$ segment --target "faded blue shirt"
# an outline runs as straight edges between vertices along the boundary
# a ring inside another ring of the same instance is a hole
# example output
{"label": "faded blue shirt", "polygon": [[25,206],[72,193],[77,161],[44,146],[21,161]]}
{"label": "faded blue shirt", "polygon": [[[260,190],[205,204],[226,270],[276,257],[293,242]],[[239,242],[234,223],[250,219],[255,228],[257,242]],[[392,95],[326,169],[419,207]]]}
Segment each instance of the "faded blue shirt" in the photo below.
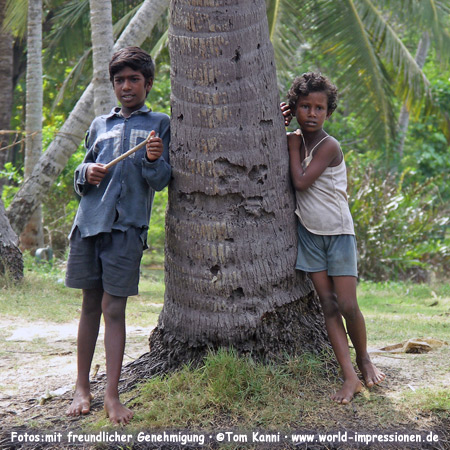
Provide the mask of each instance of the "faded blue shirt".
{"label": "faded blue shirt", "polygon": [[[155,191],[160,191],[170,182],[171,168],[169,161],[170,119],[166,114],[153,112],[145,105],[127,118],[123,117],[118,107],[114,108],[109,115],[100,116],[94,119],[86,136],[85,144],[87,152],[83,162],[75,169],[74,180],[75,191],[82,196],[72,229],[78,226],[82,237],[93,236],[103,232],[109,232],[113,229],[124,231],[131,227],[141,228],[144,242],[149,223]],[[105,164],[127,151],[146,139],[151,130],[155,130],[163,142],[164,150],[162,156],[154,162],[147,161],[145,146],[130,156],[111,167],[99,186],[89,184],[86,179],[86,171],[89,163],[100,163]]]}

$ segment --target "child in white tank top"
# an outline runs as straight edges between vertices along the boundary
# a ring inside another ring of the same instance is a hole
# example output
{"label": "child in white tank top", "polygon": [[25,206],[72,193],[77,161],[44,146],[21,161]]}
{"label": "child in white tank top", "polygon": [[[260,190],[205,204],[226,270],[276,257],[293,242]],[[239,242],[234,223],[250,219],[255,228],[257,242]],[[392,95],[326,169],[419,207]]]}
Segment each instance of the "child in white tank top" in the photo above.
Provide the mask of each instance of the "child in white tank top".
{"label": "child in white tank top", "polygon": [[343,155],[338,141],[324,132],[323,125],[336,108],[337,88],[325,77],[316,73],[307,73],[295,79],[288,93],[289,105],[282,103],[281,107],[287,125],[293,112],[301,128],[288,135],[288,141],[291,178],[296,191],[297,208],[296,213],[299,219],[299,233],[297,269],[308,272],[321,302],[328,334],[334,352],[343,372],[344,384],[331,398],[339,403],[346,404],[363,388],[351,361],[347,337],[342,318],[344,317],[348,333],[356,351],[356,361],[367,388],[384,381],[385,375],[373,365],[368,354],[365,321],[357,303],[356,288],[357,283],[356,244],[352,219],[348,205],[346,189],[347,185],[346,170]]}

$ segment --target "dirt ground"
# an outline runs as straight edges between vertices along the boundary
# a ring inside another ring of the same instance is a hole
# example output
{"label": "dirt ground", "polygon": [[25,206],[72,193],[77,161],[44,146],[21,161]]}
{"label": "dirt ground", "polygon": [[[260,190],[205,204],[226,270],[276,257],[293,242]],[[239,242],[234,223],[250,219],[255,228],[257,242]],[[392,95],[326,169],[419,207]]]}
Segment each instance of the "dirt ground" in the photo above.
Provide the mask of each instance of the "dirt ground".
{"label": "dirt ground", "polygon": [[[77,326],[76,322],[61,325],[38,322],[29,323],[18,319],[13,322],[0,319],[0,340],[2,344],[0,366],[0,448],[20,448],[8,446],[5,434],[41,423],[48,429],[54,428],[63,431],[69,428],[80,426],[79,419],[65,418],[64,412],[70,401],[74,386],[76,370],[76,340]],[[373,352],[372,359],[388,376],[383,388],[383,395],[393,400],[406,390],[415,391],[422,388],[448,389],[450,382],[450,346],[445,346],[431,353],[423,355],[405,354],[388,355]],[[148,337],[151,330],[147,329],[128,327],[124,364],[134,361],[148,350]],[[95,355],[93,366],[98,365],[98,374],[92,378],[101,383],[105,370],[104,352],[102,346],[103,330],[101,334]],[[433,426],[434,417],[425,414],[412,419],[419,428],[428,429]],[[450,449],[450,442],[442,442],[442,446],[435,448]],[[93,409],[102,407],[98,401],[93,404]],[[359,424],[363,427],[371,427],[369,422]],[[370,420],[366,417],[358,420]],[[450,424],[447,418],[444,423]]]}

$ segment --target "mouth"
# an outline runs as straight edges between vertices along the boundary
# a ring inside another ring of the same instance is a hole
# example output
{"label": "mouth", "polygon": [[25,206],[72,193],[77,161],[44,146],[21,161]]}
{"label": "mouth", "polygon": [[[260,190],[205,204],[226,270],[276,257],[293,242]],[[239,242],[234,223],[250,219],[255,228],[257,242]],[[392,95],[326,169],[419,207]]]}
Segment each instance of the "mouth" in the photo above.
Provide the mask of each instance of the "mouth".
{"label": "mouth", "polygon": [[122,100],[129,101],[133,99],[134,97],[134,95],[128,94],[124,95],[122,95],[121,98]]}

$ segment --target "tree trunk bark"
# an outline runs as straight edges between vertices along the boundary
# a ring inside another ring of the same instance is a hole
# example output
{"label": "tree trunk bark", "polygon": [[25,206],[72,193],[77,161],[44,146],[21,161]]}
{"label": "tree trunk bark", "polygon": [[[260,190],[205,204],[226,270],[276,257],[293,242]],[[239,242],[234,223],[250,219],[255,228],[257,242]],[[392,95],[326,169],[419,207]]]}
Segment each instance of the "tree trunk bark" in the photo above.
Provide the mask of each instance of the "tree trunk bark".
{"label": "tree trunk bark", "polygon": [[17,236],[12,229],[6,216],[6,211],[0,197],[0,274],[10,276],[16,280],[21,280],[23,277],[23,263],[22,254],[18,247],[18,240]]}
{"label": "tree trunk bark", "polygon": [[[26,132],[25,158],[24,165],[24,176],[25,180],[30,177],[42,153],[42,123],[43,99],[42,70],[42,0],[28,0],[27,55],[26,98],[26,122],[25,126]],[[43,247],[44,243],[42,216],[42,208],[39,203],[34,211],[20,236],[20,240],[21,248],[29,250],[34,253],[38,247]]]}
{"label": "tree trunk bark", "polygon": [[294,198],[289,176],[286,134],[280,110],[273,51],[269,38],[264,0],[172,0],[169,36],[172,81],[171,162],[173,170],[166,221],[166,289],[164,306],[156,329],[150,337],[151,356],[160,359],[167,368],[201,357],[207,349],[229,346],[262,359],[319,350],[328,345],[321,312],[311,284],[304,274],[295,270],[296,252],[296,226]]}
{"label": "tree trunk bark", "polygon": [[[13,39],[10,33],[4,31],[0,28],[0,97],[2,100],[2,108],[0,108],[0,130],[10,130],[10,126],[13,100],[13,84],[12,80],[13,76]],[[5,163],[9,160],[9,152],[7,148],[9,141],[9,134],[0,134],[0,171],[4,168]],[[6,0],[0,0],[0,26],[3,27],[4,18],[6,7]],[[0,196],[5,183],[5,179],[0,178]]]}
{"label": "tree trunk bark", "polygon": [[[48,194],[50,188],[67,163],[70,157],[76,150],[79,144],[83,140],[85,133],[94,117],[93,104],[93,86],[91,82],[75,106],[68,118],[55,138],[41,157],[32,174],[23,184],[11,203],[7,212],[8,218],[12,227],[16,233],[20,234],[32,213]],[[114,51],[126,46],[141,45],[153,28],[163,12],[167,10],[168,0],[145,0],[145,1],[114,46]]]}
{"label": "tree trunk bark", "polygon": [[109,113],[116,103],[114,95],[109,78],[108,67],[112,55],[114,39],[113,37],[112,12],[111,0],[90,0],[91,31],[93,52],[93,74],[94,94],[94,110],[95,116]]}

